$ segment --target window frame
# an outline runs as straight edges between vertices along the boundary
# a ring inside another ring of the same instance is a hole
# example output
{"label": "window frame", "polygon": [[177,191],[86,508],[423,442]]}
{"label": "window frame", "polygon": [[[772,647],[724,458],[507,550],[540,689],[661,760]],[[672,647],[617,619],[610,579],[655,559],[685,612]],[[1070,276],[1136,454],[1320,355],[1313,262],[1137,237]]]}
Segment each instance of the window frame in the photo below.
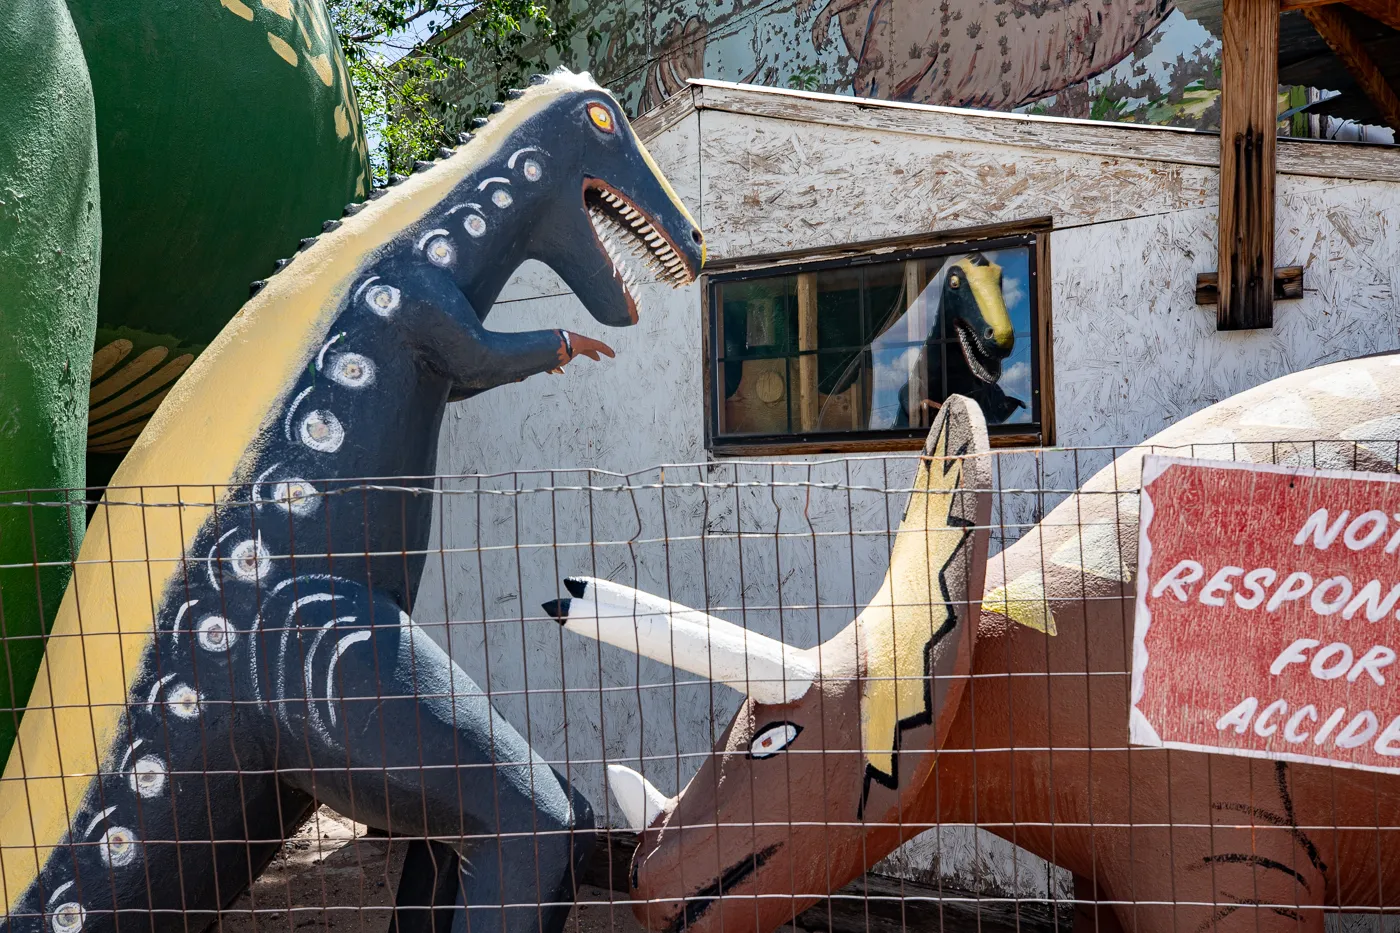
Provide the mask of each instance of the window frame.
{"label": "window frame", "polygon": [[867,241],[840,246],[740,258],[718,262],[706,268],[701,278],[704,433],[705,448],[712,456],[754,456],[825,453],[868,453],[921,450],[928,428],[731,436],[719,435],[720,406],[714,394],[722,376],[714,335],[718,333],[719,287],[729,283],[951,255],[967,251],[1027,247],[1031,294],[1030,325],[1036,343],[1032,353],[1032,395],[1039,405],[1040,425],[988,426],[992,447],[1048,447],[1054,444],[1054,409],[1049,244],[1052,225],[1047,217],[1015,224],[991,225],[917,236]]}

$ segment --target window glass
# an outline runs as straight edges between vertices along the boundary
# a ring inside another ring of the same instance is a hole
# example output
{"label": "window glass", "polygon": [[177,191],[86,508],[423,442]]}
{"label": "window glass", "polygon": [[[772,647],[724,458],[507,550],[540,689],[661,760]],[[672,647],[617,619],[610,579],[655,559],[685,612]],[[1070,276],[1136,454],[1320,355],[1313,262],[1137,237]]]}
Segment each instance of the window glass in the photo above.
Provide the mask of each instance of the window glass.
{"label": "window glass", "polygon": [[916,437],[929,426],[946,396],[957,392],[978,401],[994,433],[1028,435],[1039,431],[1038,355],[1032,245],[1025,239],[1014,244],[910,254],[905,258],[729,277],[714,282],[713,429],[716,438],[808,438],[842,433],[875,438],[894,435]]}

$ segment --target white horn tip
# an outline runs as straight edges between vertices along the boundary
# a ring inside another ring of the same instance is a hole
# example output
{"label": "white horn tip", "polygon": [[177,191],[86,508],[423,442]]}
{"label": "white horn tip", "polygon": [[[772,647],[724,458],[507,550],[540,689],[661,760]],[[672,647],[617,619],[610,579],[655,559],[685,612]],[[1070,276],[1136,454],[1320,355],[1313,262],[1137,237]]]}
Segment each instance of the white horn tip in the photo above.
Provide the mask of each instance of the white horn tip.
{"label": "white horn tip", "polygon": [[673,798],[667,798],[639,773],[623,765],[609,764],[607,768],[609,787],[631,829],[637,832],[645,830],[657,817],[673,805]]}

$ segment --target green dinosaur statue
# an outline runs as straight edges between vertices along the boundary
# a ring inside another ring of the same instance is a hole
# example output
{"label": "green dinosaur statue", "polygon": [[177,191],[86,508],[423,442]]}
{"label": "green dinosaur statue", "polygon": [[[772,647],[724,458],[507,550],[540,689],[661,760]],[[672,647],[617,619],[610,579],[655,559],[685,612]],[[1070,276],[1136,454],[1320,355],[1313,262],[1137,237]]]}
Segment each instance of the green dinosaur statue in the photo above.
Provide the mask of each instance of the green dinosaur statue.
{"label": "green dinosaur statue", "polygon": [[91,73],[102,177],[104,237],[91,422],[89,483],[103,484],[174,382],[247,299],[249,282],[271,273],[274,262],[348,202],[365,196],[371,180],[358,108],[323,0],[209,0],[175,3],[164,0],[70,0],[69,5]]}
{"label": "green dinosaur statue", "polygon": [[0,18],[0,258],[0,454],[0,556],[0,728],[0,763],[7,757],[44,648],[45,619],[52,619],[63,594],[85,525],[80,493],[74,503],[56,488],[83,488],[88,373],[95,325],[101,236],[93,98],[76,33],[62,0],[12,0]]}

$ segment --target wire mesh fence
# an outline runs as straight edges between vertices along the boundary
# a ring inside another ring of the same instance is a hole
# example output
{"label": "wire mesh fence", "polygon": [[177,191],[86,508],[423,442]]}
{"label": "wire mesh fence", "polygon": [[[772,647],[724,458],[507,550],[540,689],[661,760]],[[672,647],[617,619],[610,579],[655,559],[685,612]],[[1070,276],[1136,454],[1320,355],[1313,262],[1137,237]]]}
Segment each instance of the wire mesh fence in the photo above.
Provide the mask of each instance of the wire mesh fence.
{"label": "wire mesh fence", "polygon": [[[590,930],[973,930],[1290,928],[1379,922],[1400,879],[1400,789],[1386,776],[1131,747],[1127,740],[1139,463],[1124,447],[1001,451],[991,455],[990,522],[974,536],[986,550],[986,585],[944,592],[981,631],[965,666],[948,675],[906,665],[873,671],[854,622],[880,592],[921,460],[913,454],[791,462],[732,461],[668,466],[626,474],[581,469],[335,481],[260,478],[240,485],[108,490],[104,499],[42,490],[6,494],[8,515],[60,510],[87,533],[81,551],[33,538],[30,559],[0,565],[0,623],[38,607],[48,634],[4,630],[5,665],[16,695],[0,713],[18,737],[0,784],[0,863],[10,930],[201,929]],[[1159,452],[1215,459],[1394,472],[1396,441],[1201,444]],[[669,659],[597,635],[613,603],[579,579],[617,583],[658,600],[617,612],[638,639],[670,638]],[[1079,598],[1054,605],[1016,588],[1023,568],[1080,575]],[[889,679],[895,725],[879,734],[859,696]],[[594,612],[593,638],[569,625],[570,603]],[[942,676],[961,685],[943,710],[928,685]],[[704,648],[676,635],[703,631]]]}

